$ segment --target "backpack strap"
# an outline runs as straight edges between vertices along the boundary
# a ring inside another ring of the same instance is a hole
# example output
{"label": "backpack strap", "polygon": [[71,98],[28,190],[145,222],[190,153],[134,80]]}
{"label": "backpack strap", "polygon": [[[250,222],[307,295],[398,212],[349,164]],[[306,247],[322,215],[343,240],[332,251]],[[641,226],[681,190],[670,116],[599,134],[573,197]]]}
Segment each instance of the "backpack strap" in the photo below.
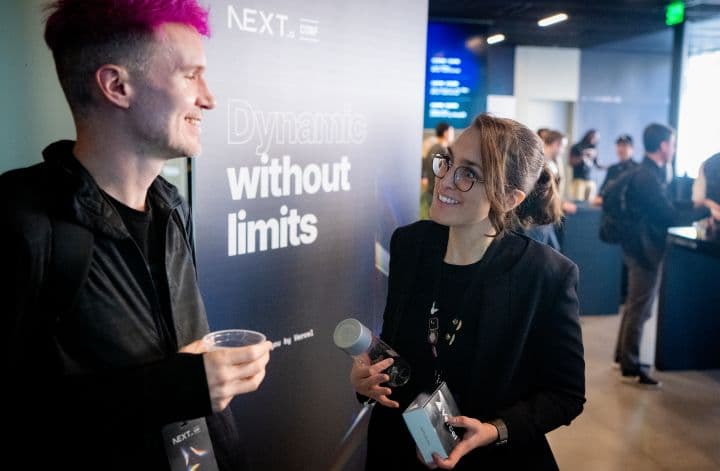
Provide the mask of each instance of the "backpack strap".
{"label": "backpack strap", "polygon": [[88,275],[93,249],[94,238],[92,233],[87,229],[77,224],[51,217],[52,236],[51,245],[51,253],[49,265],[49,299],[53,308],[53,312],[57,313],[56,322],[62,314],[69,312],[74,308],[78,294]]}

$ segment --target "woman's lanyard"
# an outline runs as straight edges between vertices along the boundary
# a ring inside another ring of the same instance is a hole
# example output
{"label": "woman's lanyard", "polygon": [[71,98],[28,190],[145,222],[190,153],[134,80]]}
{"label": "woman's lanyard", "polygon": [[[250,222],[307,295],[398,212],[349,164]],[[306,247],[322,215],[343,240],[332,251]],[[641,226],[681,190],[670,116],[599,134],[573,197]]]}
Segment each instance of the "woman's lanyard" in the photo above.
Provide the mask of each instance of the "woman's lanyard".
{"label": "woman's lanyard", "polygon": [[428,327],[427,340],[430,346],[434,364],[434,379],[436,387],[444,380],[442,369],[440,365],[438,348],[441,340],[445,341],[450,348],[452,346],[461,329],[463,324],[460,315],[462,305],[465,303],[470,284],[474,281],[472,277],[462,296],[462,301],[458,308],[458,313],[454,316],[450,322],[451,326],[444,335],[442,339],[440,337],[440,318],[438,314],[445,314],[441,312],[440,299],[441,288],[443,284],[443,265],[442,261],[435,271],[435,278],[434,282],[432,304],[429,310]]}

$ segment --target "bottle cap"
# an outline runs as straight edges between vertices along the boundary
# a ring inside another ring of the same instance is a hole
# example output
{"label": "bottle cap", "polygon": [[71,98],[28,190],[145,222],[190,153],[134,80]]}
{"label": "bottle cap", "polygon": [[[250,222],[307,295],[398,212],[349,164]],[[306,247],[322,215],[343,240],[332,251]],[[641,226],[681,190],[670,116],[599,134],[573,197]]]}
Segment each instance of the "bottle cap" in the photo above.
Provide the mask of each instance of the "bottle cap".
{"label": "bottle cap", "polygon": [[349,318],[342,321],[337,325],[333,335],[335,345],[350,355],[355,356],[367,351],[372,342],[372,332],[359,321],[353,318]]}

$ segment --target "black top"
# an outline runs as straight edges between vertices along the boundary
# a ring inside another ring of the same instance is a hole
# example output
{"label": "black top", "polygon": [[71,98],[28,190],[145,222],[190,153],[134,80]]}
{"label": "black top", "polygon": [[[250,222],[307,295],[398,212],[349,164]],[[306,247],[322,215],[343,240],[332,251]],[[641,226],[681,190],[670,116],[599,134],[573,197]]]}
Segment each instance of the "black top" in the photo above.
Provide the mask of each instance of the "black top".
{"label": "black top", "polygon": [[[174,187],[158,176],[147,195],[153,209],[153,219],[162,212],[166,246],[163,254],[172,284],[168,283],[174,345],[167,343],[157,325],[152,279],[142,253],[129,234],[121,218],[89,174],[72,155],[73,142],[63,140],[48,147],[43,154],[46,162],[0,175],[0,219],[5,225],[0,233],[0,252],[4,270],[0,270],[0,309],[4,317],[3,368],[7,381],[8,404],[34,404],[38,406],[9,408],[5,423],[12,432],[8,446],[22,455],[27,469],[48,469],[80,442],[83,450],[72,457],[76,469],[168,469],[160,432],[161,424],[205,416],[212,412],[202,355],[176,354],[178,345],[185,345],[202,337],[209,330],[196,278],[189,209]],[[74,295],[74,307],[57,315],[44,290],[53,279],[53,221],[67,221],[92,234],[92,248],[86,280]],[[220,467],[241,469],[233,464],[239,446],[230,407],[221,414],[207,417]],[[38,446],[38,427],[46,423],[62,430]],[[113,439],[121,434],[127,439]]]}
{"label": "black top", "polygon": [[627,171],[637,167],[638,163],[631,159],[626,160],[615,164],[608,167],[606,175],[604,180],[600,188],[599,193],[602,197],[605,189],[610,182],[614,180]]}
{"label": "black top", "polygon": [[437,347],[439,364],[442,379],[446,381],[451,391],[459,391],[454,395],[457,401],[462,401],[461,392],[466,390],[469,386],[469,371],[467,367],[467,360],[473,357],[475,346],[475,339],[473,334],[477,329],[477,316],[472,315],[472,311],[466,311],[462,309],[468,297],[468,290],[473,279],[480,270],[483,260],[474,264],[463,266],[443,263],[442,267],[441,286],[439,306],[440,334]]}
{"label": "black top", "polygon": [[573,179],[589,180],[590,178],[591,166],[587,164],[586,160],[583,156],[584,151],[594,146],[589,146],[582,143],[577,143],[571,147],[570,156],[571,156],[570,163],[572,169]]}
{"label": "black top", "polygon": [[717,153],[704,162],[704,171],[706,183],[706,198],[710,199],[720,204],[720,153]]}
{"label": "black top", "polygon": [[638,216],[635,229],[627,234],[621,243],[624,253],[632,257],[639,263],[649,269],[655,269],[659,264],[664,252],[667,229],[674,224],[677,219],[677,211],[670,199],[667,192],[666,172],[665,168],[658,165],[651,159],[646,156],[633,175],[628,187],[627,202],[629,209]]}
{"label": "black top", "polygon": [[[432,272],[426,271],[419,274],[419,282],[416,286],[417,291],[412,298],[412,316],[405,317],[400,328],[403,332],[394,347],[402,357],[410,363],[412,371],[408,384],[393,391],[392,399],[399,401],[403,409],[421,392],[431,392],[436,386],[436,372],[440,371],[442,380],[446,381],[456,400],[460,401],[459,393],[468,387],[467,360],[473,356],[474,338],[471,334],[477,324],[476,319],[472,316],[461,317],[461,308],[466,298],[466,294],[472,280],[481,267],[482,261],[465,266],[442,263],[440,279],[434,279]],[[437,360],[433,354],[431,345],[428,340],[429,311],[432,304],[427,305],[421,291],[433,290],[438,292],[436,304],[440,330],[436,344]],[[453,320],[463,321],[460,330],[456,331]],[[451,345],[445,335],[456,335]]]}
{"label": "black top", "polygon": [[177,340],[174,335],[172,316],[169,296],[167,275],[165,267],[165,227],[167,217],[163,218],[163,213],[158,210],[153,211],[153,204],[148,200],[146,204],[147,211],[138,211],[128,206],[102,191],[103,195],[108,198],[113,206],[117,211],[130,235],[144,256],[146,265],[149,270],[157,297],[159,313],[158,322],[163,331],[165,338],[171,339],[172,345],[177,345]]}

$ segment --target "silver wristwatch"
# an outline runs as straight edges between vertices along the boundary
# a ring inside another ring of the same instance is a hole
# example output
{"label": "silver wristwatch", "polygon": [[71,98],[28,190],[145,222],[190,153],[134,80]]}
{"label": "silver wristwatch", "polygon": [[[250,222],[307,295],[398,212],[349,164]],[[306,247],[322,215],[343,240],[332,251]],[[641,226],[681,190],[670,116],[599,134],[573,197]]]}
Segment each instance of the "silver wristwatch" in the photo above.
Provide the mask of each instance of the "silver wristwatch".
{"label": "silver wristwatch", "polygon": [[505,423],[502,419],[495,419],[488,422],[493,425],[497,429],[498,433],[498,439],[493,443],[497,446],[501,446],[506,444],[508,440],[508,431],[507,427]]}

